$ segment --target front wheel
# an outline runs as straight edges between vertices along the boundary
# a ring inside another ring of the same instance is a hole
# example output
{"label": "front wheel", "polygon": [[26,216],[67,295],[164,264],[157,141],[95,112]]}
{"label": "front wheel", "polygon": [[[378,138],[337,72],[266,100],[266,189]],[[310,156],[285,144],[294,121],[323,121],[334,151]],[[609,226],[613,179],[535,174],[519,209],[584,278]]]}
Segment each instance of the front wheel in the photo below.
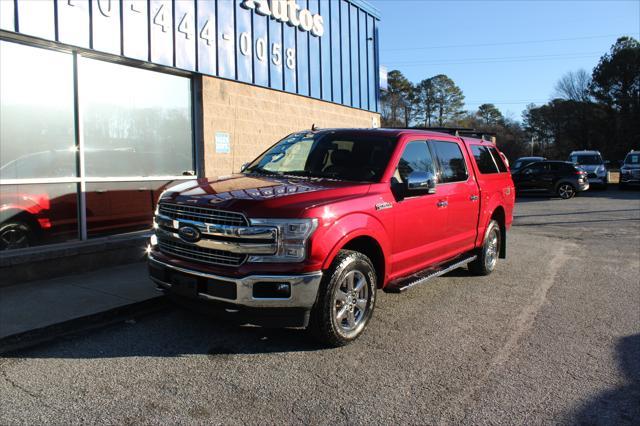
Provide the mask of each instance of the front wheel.
{"label": "front wheel", "polygon": [[9,250],[13,249],[26,248],[32,245],[33,235],[31,228],[26,224],[22,222],[8,222],[0,225],[0,250]]}
{"label": "front wheel", "polygon": [[497,220],[491,220],[488,226],[482,248],[479,251],[476,259],[469,264],[469,271],[475,275],[485,276],[490,274],[495,269],[500,252],[501,238],[501,230]]}
{"label": "front wheel", "polygon": [[576,195],[576,191],[572,184],[566,183],[561,183],[558,187],[557,192],[558,196],[562,199],[568,199],[572,198]]}
{"label": "front wheel", "polygon": [[320,287],[317,301],[311,313],[309,329],[316,339],[325,344],[336,347],[346,345],[360,336],[364,331],[373,313],[377,285],[375,269],[369,258],[361,253],[348,250],[341,250],[326,273]]}

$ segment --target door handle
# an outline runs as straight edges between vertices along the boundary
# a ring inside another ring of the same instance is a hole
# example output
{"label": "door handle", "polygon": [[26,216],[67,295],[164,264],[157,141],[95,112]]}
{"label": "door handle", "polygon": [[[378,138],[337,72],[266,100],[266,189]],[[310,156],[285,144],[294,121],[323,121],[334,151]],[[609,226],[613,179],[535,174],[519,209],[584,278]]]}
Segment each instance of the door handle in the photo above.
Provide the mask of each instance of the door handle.
{"label": "door handle", "polygon": [[470,198],[471,201],[477,201],[479,198],[479,196],[477,195],[471,195]]}
{"label": "door handle", "polygon": [[437,202],[437,207],[443,208],[444,207],[448,206],[448,202],[445,200],[441,200]]}

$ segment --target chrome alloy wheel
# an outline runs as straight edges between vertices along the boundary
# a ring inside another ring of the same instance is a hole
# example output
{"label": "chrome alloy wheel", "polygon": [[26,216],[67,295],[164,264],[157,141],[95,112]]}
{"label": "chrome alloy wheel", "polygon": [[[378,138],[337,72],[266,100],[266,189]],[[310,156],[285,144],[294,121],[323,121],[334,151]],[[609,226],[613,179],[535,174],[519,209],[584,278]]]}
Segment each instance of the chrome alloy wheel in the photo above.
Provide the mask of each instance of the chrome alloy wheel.
{"label": "chrome alloy wheel", "polygon": [[485,246],[485,256],[484,254],[485,261],[485,265],[486,269],[490,271],[494,269],[498,259],[499,251],[499,239],[498,230],[495,228],[490,231],[490,233],[487,238],[487,242]]}
{"label": "chrome alloy wheel", "polygon": [[370,294],[365,275],[361,272],[357,270],[352,270],[347,273],[336,287],[333,296],[333,315],[335,322],[341,333],[347,336],[359,333],[364,326],[368,315]]}
{"label": "chrome alloy wheel", "polygon": [[572,185],[568,184],[562,184],[558,189],[558,195],[563,199],[569,199],[573,197],[575,193],[575,191]]}

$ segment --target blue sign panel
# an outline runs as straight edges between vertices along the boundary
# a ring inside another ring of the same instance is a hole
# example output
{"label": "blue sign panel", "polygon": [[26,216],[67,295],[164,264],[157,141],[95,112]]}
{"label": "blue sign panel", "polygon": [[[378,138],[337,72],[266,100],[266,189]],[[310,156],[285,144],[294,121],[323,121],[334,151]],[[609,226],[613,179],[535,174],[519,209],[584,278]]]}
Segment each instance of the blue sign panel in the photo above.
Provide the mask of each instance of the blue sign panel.
{"label": "blue sign panel", "polygon": [[208,0],[197,0],[197,24],[195,31],[197,43],[197,56],[198,54],[197,68],[198,72],[210,75],[217,75],[217,45],[216,12],[215,3]]}
{"label": "blue sign panel", "polygon": [[151,20],[150,27],[150,43],[151,49],[150,58],[151,62],[163,65],[173,66],[173,13],[171,0],[150,0],[150,16]]}
{"label": "blue sign panel", "polygon": [[0,0],[0,29],[48,40],[188,71],[230,79],[377,112],[379,92],[378,27],[379,14],[365,0],[38,0]]}
{"label": "blue sign panel", "polygon": [[11,31],[15,31],[15,3],[12,1],[0,1],[0,29]]}
{"label": "blue sign panel", "polygon": [[82,47],[88,48],[90,44],[90,26],[89,3],[85,0],[57,0],[57,16],[58,40],[64,43]]}
{"label": "blue sign panel", "polygon": [[147,2],[142,2],[134,0],[122,0],[122,21],[123,55],[132,58],[146,61],[150,59],[148,50],[149,46],[148,29],[149,22],[148,17]]}
{"label": "blue sign panel", "polygon": [[270,19],[268,26],[268,39],[269,45],[267,50],[268,54],[270,71],[270,87],[282,90],[284,87],[284,77],[283,72],[284,62],[282,58],[283,56],[283,24],[282,24]]}
{"label": "blue sign panel", "polygon": [[[331,43],[331,28],[325,24],[325,34],[319,38],[320,46],[321,78],[321,83],[322,99],[329,101],[332,101],[332,84]],[[330,2],[319,0],[320,15],[324,17],[325,22],[330,22],[331,11]]]}
{"label": "blue sign panel", "polygon": [[235,64],[235,34],[234,11],[236,6],[235,3],[229,0],[221,0],[217,2],[217,20],[218,42],[218,75],[225,78],[236,79]]}
{"label": "blue sign panel", "polygon": [[55,24],[54,5],[53,1],[44,1],[40,2],[26,1],[21,1],[17,3],[19,18],[19,29],[20,33],[38,37],[49,40],[55,40]]}
{"label": "blue sign panel", "polygon": [[92,0],[92,12],[91,16],[92,22],[92,48],[96,50],[119,55],[121,54],[121,33],[120,18],[121,14],[120,7],[120,2],[116,0]]}
{"label": "blue sign panel", "polygon": [[192,71],[196,71],[196,34],[195,11],[195,3],[190,1],[179,1],[174,4],[175,9],[174,14],[175,19],[174,23],[175,49],[175,67]]}
{"label": "blue sign panel", "polygon": [[236,36],[237,56],[237,80],[253,83],[253,60],[254,54],[252,28],[252,11],[243,7],[238,7],[236,10],[236,26],[237,32]]}
{"label": "blue sign panel", "polygon": [[268,28],[268,17],[253,13],[253,45],[254,53],[253,57],[254,83],[261,86],[269,87],[269,51]]}

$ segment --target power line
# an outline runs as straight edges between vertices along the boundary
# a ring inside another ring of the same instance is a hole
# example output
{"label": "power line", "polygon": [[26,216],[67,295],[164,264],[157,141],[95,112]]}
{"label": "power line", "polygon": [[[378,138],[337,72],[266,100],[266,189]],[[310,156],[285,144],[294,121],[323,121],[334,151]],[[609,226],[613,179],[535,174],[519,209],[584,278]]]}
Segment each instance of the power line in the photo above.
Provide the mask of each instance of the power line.
{"label": "power line", "polygon": [[594,56],[592,55],[577,55],[573,56],[569,55],[566,55],[561,57],[544,58],[530,59],[522,59],[500,60],[487,60],[448,62],[433,62],[417,63],[407,64],[401,65],[402,68],[420,66],[452,65],[484,64],[499,63],[509,63],[547,61],[572,59],[591,58]]}
{"label": "power line", "polygon": [[453,61],[457,63],[460,62],[493,61],[507,61],[523,59],[555,58],[565,58],[571,56],[599,55],[603,52],[572,52],[574,53],[552,54],[536,55],[514,56],[492,57],[463,58],[445,59],[434,59],[427,61],[394,61],[394,64],[400,65],[421,64],[436,64],[447,63]]}
{"label": "power line", "polygon": [[[566,38],[520,41],[497,42],[491,43],[468,44],[435,46],[415,47],[381,49],[381,51],[406,51],[425,50],[451,48],[474,47],[496,46],[507,45],[532,44],[565,41],[584,40],[614,37],[620,37],[622,34],[611,34],[609,35],[588,36],[578,37]],[[632,31],[628,34],[636,34],[636,31]]]}

